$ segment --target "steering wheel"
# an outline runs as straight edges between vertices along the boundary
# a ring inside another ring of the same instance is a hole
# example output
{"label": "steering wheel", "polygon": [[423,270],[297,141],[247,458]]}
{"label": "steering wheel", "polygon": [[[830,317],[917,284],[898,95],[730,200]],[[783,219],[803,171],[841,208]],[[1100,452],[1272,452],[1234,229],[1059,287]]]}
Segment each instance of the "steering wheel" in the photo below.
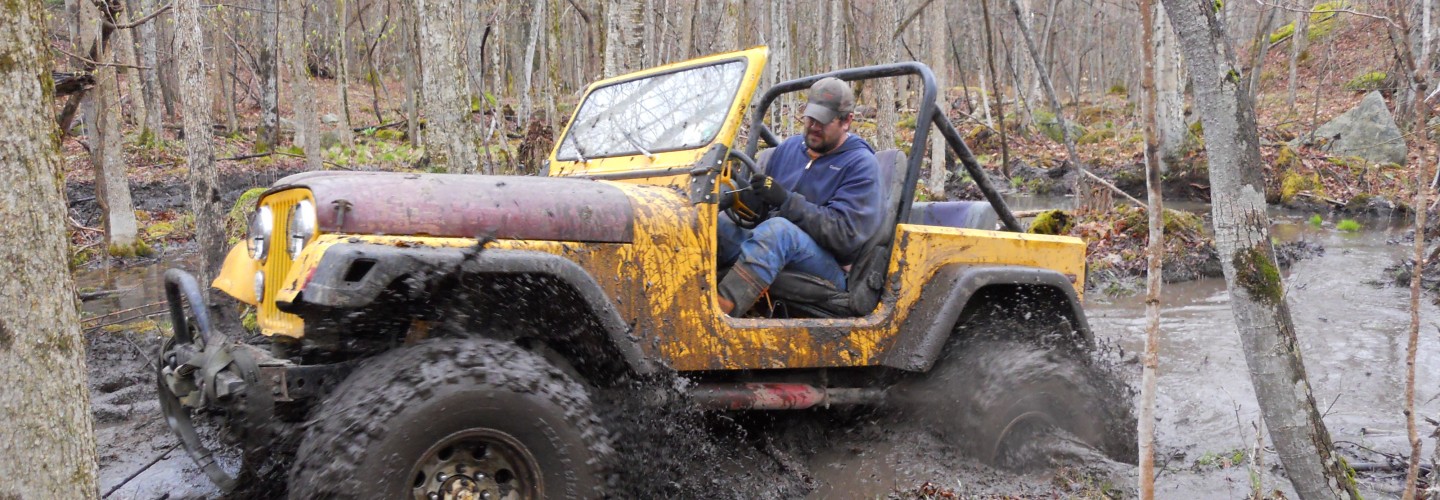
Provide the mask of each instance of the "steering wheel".
{"label": "steering wheel", "polygon": [[737,161],[741,166],[737,172],[728,167],[723,171],[719,179],[720,196],[719,201],[720,209],[738,226],[744,229],[753,229],[769,217],[770,208],[751,188],[749,180],[759,169],[755,160],[742,151],[732,148],[728,154],[729,158]]}

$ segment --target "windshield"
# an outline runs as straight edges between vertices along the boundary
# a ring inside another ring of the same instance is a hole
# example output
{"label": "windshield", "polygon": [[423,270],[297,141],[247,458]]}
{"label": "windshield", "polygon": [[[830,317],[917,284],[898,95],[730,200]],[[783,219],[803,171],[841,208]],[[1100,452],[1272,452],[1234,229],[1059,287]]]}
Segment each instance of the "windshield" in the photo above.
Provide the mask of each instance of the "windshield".
{"label": "windshield", "polygon": [[746,65],[742,59],[698,67],[626,81],[594,89],[582,104],[559,147],[556,158],[563,161],[642,154],[697,148],[707,145],[721,129],[745,73]]}

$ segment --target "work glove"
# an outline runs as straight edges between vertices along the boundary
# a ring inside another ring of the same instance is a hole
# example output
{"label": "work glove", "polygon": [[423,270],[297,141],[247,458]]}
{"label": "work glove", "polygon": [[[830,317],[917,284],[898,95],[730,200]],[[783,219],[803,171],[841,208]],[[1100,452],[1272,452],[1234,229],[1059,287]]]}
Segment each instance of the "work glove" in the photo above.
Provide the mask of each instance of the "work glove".
{"label": "work glove", "polygon": [[766,202],[767,206],[778,208],[789,198],[789,191],[782,186],[771,177],[757,173],[750,180],[751,190],[759,197]]}

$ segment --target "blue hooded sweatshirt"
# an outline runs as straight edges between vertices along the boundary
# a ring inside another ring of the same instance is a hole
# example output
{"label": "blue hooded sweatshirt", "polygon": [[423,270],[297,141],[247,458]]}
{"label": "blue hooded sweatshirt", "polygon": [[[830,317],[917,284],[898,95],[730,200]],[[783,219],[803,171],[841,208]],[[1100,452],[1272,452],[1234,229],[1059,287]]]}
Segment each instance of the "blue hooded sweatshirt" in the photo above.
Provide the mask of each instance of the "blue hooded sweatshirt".
{"label": "blue hooded sweatshirt", "polygon": [[879,228],[882,213],[879,168],[873,148],[857,135],[849,134],[847,139],[836,149],[812,161],[807,153],[803,135],[788,137],[767,160],[766,173],[791,192],[789,197],[777,210],[778,214],[794,223],[832,254],[842,266],[851,264],[857,259],[863,245]]}

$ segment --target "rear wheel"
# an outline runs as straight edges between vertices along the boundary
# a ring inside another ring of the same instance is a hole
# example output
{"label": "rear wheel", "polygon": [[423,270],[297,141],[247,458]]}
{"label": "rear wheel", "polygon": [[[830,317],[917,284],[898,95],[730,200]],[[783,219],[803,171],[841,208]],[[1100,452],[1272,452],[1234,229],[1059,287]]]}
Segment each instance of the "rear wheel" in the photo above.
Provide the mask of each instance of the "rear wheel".
{"label": "rear wheel", "polygon": [[947,354],[926,377],[904,388],[905,398],[950,439],[971,456],[992,465],[1009,468],[1025,468],[1063,455],[1084,456],[1098,451],[1114,461],[1134,461],[1134,422],[1128,388],[1110,373],[1081,358],[1082,351],[1008,340],[970,339],[951,345]]}
{"label": "rear wheel", "polygon": [[316,414],[297,455],[291,477],[290,498],[474,498],[511,499],[600,497],[605,483],[610,450],[607,435],[593,411],[586,390],[540,356],[511,344],[485,339],[439,339],[387,353],[366,364],[338,387]]}

